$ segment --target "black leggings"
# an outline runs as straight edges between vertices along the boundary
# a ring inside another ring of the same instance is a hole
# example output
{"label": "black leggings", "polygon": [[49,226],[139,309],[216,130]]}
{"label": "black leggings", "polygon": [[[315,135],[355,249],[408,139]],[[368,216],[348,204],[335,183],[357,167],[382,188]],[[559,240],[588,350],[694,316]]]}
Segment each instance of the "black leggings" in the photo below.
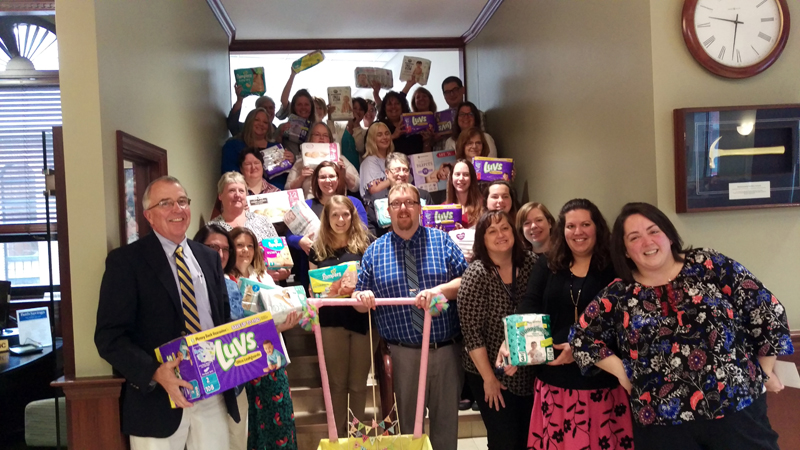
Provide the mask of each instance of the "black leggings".
{"label": "black leggings", "polygon": [[679,425],[650,426],[642,427],[634,424],[634,445],[635,449],[663,450],[779,450],[777,433],[771,428],[767,415],[766,394],[763,394],[749,406],[739,411],[727,415],[719,419],[687,422]]}
{"label": "black leggings", "polygon": [[506,390],[502,391],[505,407],[498,411],[489,407],[485,400],[484,384],[481,376],[465,371],[465,379],[480,408],[480,413],[487,430],[488,450],[523,450],[527,448],[527,440],[531,414],[533,406],[533,396],[518,396]]}

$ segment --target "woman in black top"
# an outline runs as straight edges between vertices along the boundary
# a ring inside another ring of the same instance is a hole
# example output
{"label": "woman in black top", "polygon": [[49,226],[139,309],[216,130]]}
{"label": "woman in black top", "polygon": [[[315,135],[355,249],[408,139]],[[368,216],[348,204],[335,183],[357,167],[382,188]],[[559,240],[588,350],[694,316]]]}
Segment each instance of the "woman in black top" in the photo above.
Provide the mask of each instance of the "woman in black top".
{"label": "woman in black top", "polygon": [[[346,435],[348,396],[350,408],[357,417],[363,417],[366,402],[367,386],[367,379],[370,367],[370,345],[368,315],[359,313],[351,307],[325,307],[320,309],[319,317],[323,341],[337,343],[326,350],[326,359],[335,419],[340,437]],[[352,261],[360,261],[370,242],[368,234],[353,203],[348,197],[341,195],[334,195],[325,205],[322,211],[320,229],[309,254],[309,269],[328,267]],[[340,294],[349,287],[355,288],[355,280],[343,280],[339,290]]]}
{"label": "woman in black top", "polygon": [[525,250],[520,236],[516,233],[509,215],[502,211],[492,211],[482,215],[476,226],[473,261],[463,275],[457,299],[459,319],[464,337],[464,349],[463,364],[465,372],[465,380],[477,402],[487,430],[488,446],[489,450],[525,450],[527,441],[527,435],[533,403],[533,367],[522,367],[512,377],[503,374],[496,376],[488,355],[494,356],[504,341],[503,318],[514,313],[525,291],[536,257],[533,253]]}
{"label": "woman in black top", "polygon": [[525,296],[517,309],[518,314],[538,313],[550,315],[552,337],[557,355],[555,360],[539,368],[534,386],[534,404],[528,439],[528,447],[536,449],[552,448],[559,449],[603,449],[632,448],[632,427],[627,395],[615,377],[604,372],[584,377],[574,360],[568,338],[571,327],[598,292],[607,286],[616,277],[609,253],[610,233],[605,219],[593,203],[584,199],[575,199],[566,203],[559,214],[553,246],[546,260],[541,258],[532,271]]}
{"label": "woman in black top", "polygon": [[405,154],[409,156],[432,150],[432,140],[425,141],[421,134],[407,134],[407,130],[402,118],[402,114],[411,112],[406,97],[405,93],[398,93],[390,90],[384,97],[381,105],[378,120],[386,124],[392,134],[392,137],[395,148],[394,150]]}

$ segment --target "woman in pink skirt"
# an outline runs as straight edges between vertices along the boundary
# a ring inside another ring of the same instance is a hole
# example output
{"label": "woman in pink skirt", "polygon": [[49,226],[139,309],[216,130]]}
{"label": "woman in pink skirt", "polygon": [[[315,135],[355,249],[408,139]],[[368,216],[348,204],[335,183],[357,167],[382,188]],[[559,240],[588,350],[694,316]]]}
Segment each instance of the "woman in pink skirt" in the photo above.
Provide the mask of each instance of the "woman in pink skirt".
{"label": "woman in pink skirt", "polygon": [[[555,352],[555,360],[539,367],[534,387],[534,403],[528,437],[528,448],[568,450],[577,449],[633,449],[633,436],[628,396],[615,377],[599,370],[592,376],[583,376],[572,356],[572,350],[568,342],[570,328],[597,293],[616,278],[609,251],[610,233],[607,223],[598,209],[591,201],[575,198],[564,205],[559,215],[552,248],[546,260],[542,257],[533,269],[529,279],[527,291],[517,310],[518,314],[550,314],[552,336]],[[513,372],[515,368],[507,367],[506,373]]]}

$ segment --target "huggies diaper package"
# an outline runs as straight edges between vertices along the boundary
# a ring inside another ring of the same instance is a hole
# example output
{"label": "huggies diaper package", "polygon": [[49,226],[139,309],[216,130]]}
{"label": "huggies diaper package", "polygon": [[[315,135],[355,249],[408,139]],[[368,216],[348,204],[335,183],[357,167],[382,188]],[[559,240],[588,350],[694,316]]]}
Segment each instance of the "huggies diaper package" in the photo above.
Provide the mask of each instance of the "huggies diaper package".
{"label": "huggies diaper package", "polygon": [[360,262],[353,261],[333,266],[311,270],[309,270],[309,276],[312,290],[314,297],[321,298],[344,298],[349,297],[354,291],[358,277],[358,271],[360,267]]}
{"label": "huggies diaper package", "polygon": [[[192,385],[193,389],[180,388],[188,402],[196,402],[202,399],[208,398],[284,367],[290,362],[272,316],[269,312],[264,312],[197,333],[184,336],[171,341],[155,349],[156,359],[162,363],[176,359],[181,352],[184,357],[175,370],[176,376]],[[175,404],[170,400],[174,409]]]}
{"label": "huggies diaper package", "polygon": [[548,314],[516,314],[503,318],[506,344],[510,354],[510,364],[516,366],[538,365],[545,364],[554,360],[554,353],[551,333],[550,318]]}
{"label": "huggies diaper package", "polygon": [[499,180],[511,181],[512,171],[514,167],[513,159],[505,158],[473,157],[473,164],[476,174],[478,180],[482,181],[491,182]]}

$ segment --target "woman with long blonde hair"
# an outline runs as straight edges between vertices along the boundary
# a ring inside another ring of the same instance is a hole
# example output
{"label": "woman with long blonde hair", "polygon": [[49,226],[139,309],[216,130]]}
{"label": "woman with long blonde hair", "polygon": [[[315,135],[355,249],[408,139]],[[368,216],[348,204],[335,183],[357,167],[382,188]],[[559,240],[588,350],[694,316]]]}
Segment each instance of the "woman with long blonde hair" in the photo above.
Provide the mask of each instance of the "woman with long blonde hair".
{"label": "woman with long blonde hair", "polygon": [[361,185],[360,192],[363,199],[370,199],[373,195],[383,194],[383,196],[390,186],[390,182],[385,175],[385,160],[387,156],[395,151],[395,147],[391,137],[391,132],[387,125],[381,122],[375,122],[370,127],[367,133],[366,144],[365,157],[361,164],[360,171],[360,177]]}
{"label": "woman with long blonde hair", "polygon": [[[370,346],[368,316],[350,307],[320,308],[319,317],[323,341],[338,343],[325,351],[335,419],[340,436],[346,433],[348,398],[351,409],[357,418],[362,416],[366,405],[367,379],[370,366],[369,354],[372,350]],[[348,262],[359,262],[370,243],[370,238],[353,204],[347,196],[335,195],[325,204],[321,218],[320,230],[309,254],[309,269],[328,267]],[[347,273],[330,286],[328,297],[349,297],[355,288],[357,271]]]}

